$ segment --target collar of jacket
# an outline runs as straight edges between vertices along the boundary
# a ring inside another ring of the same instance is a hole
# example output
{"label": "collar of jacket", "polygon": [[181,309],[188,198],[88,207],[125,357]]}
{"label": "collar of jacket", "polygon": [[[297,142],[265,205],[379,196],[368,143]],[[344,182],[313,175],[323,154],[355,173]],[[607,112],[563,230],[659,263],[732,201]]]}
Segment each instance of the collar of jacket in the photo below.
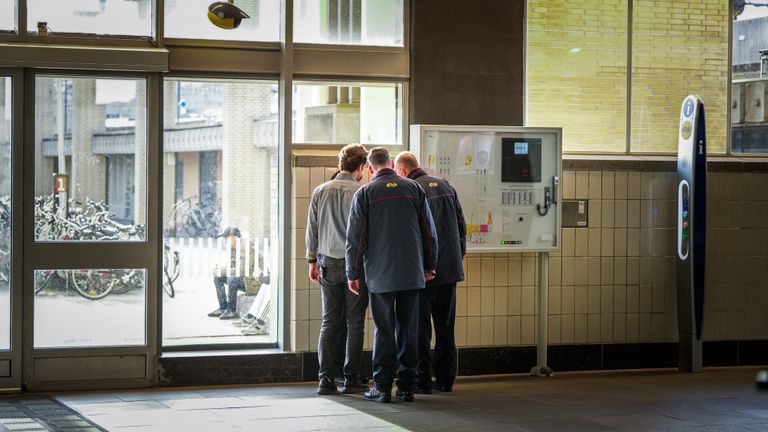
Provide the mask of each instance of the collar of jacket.
{"label": "collar of jacket", "polygon": [[391,175],[397,176],[396,172],[393,169],[389,168],[383,168],[381,169],[375,173],[373,179],[376,179],[380,177]]}
{"label": "collar of jacket", "polygon": [[335,178],[336,179],[357,181],[352,174],[344,171],[340,171]]}
{"label": "collar of jacket", "polygon": [[423,176],[424,176],[428,175],[426,171],[425,171],[421,168],[416,168],[408,174],[407,178],[414,180]]}

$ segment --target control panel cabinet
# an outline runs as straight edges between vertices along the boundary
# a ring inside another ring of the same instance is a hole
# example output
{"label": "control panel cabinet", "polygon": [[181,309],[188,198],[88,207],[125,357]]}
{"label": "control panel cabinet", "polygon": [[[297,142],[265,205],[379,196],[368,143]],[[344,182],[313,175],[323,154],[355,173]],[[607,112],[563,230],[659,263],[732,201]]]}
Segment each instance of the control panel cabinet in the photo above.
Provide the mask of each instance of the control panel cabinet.
{"label": "control panel cabinet", "polygon": [[524,252],[555,251],[560,249],[561,215],[560,207],[561,151],[561,128],[543,128],[484,126],[412,125],[411,130],[411,150],[418,156],[422,166],[430,175],[446,179],[456,190],[463,209],[467,225],[467,250],[477,252]]}

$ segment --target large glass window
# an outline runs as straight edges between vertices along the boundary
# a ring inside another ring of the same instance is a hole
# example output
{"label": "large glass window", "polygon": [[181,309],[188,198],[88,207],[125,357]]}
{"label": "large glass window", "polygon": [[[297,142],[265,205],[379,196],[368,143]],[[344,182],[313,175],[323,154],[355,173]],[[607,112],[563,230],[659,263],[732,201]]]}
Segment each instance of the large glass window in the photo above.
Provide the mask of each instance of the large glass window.
{"label": "large glass window", "polygon": [[403,0],[294,0],[294,38],[296,42],[323,44],[397,46],[403,46]]}
{"label": "large glass window", "polygon": [[768,89],[768,8],[748,4],[735,5],[732,35],[732,61],[731,124],[731,148],[734,153],[768,153],[768,110],[765,106],[765,96]]}
{"label": "large glass window", "polygon": [[294,85],[293,114],[294,121],[293,136],[293,143],[343,144],[356,143],[382,145],[402,145],[403,113],[402,84],[390,83],[313,83],[307,82]]}
{"label": "large glass window", "polygon": [[35,239],[39,241],[140,241],[145,239],[146,203],[146,162],[147,140],[145,80],[141,79],[103,79],[68,77],[41,76],[36,79],[35,180]]}
{"label": "large glass window", "polygon": [[146,299],[146,271],[142,269],[89,269],[85,270],[38,270],[34,272],[34,348],[117,346],[146,345],[145,307]]}
{"label": "large glass window", "polygon": [[0,32],[5,31],[14,31],[16,27],[15,18],[15,0],[0,0]]}
{"label": "large glass window", "polygon": [[11,79],[7,77],[0,77],[0,315],[0,350],[10,349],[11,302],[10,297],[11,263],[11,205],[10,201],[11,191],[11,115],[12,111],[11,102]]}
{"label": "large glass window", "polygon": [[210,0],[165,0],[165,36],[169,38],[201,39],[206,40],[261,41],[279,41],[280,6],[279,0],[238,0],[234,3],[250,17],[243,20],[238,28],[230,30],[220,28],[211,23],[207,16],[209,6],[214,1]]}
{"label": "large glass window", "polygon": [[230,343],[276,343],[278,318],[277,292],[278,192],[278,135],[277,86],[275,82],[255,81],[167,80],[165,84],[163,211],[165,249],[164,260],[163,346],[198,345]]}
{"label": "large glass window", "polygon": [[152,36],[154,0],[27,0],[27,11],[28,15],[27,24],[29,32],[34,33],[48,32],[53,34],[60,33],[69,33],[128,36]]}

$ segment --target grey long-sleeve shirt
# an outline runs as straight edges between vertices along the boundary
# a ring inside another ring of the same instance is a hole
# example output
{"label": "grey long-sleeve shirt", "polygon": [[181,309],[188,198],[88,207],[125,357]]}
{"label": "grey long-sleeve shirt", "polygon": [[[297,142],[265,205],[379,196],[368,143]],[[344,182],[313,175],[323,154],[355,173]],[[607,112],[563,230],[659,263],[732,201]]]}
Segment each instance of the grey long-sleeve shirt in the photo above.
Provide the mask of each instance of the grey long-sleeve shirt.
{"label": "grey long-sleeve shirt", "polygon": [[316,259],[318,255],[339,259],[343,259],[345,255],[346,229],[352,201],[355,192],[362,186],[350,173],[340,172],[335,179],[320,185],[314,190],[309,206],[307,228],[305,240],[307,249],[306,258],[311,260]]}

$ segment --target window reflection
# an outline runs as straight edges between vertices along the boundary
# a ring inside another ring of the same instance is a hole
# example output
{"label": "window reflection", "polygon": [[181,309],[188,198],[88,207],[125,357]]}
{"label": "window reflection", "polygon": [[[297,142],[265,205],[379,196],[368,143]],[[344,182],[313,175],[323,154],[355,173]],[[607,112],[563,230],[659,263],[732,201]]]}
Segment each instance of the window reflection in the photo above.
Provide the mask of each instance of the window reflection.
{"label": "window reflection", "polygon": [[[30,33],[39,33],[47,31],[53,34],[60,33],[72,33],[106,35],[135,36],[152,36],[153,7],[154,1],[148,0],[27,0],[27,11],[28,15],[27,24]],[[39,23],[47,23],[47,30],[42,30]]]}
{"label": "window reflection", "polygon": [[11,205],[10,201],[11,189],[11,117],[12,113],[11,100],[11,79],[7,77],[0,77],[0,315],[0,350],[10,349],[10,328],[11,310],[10,291],[11,269]]}

